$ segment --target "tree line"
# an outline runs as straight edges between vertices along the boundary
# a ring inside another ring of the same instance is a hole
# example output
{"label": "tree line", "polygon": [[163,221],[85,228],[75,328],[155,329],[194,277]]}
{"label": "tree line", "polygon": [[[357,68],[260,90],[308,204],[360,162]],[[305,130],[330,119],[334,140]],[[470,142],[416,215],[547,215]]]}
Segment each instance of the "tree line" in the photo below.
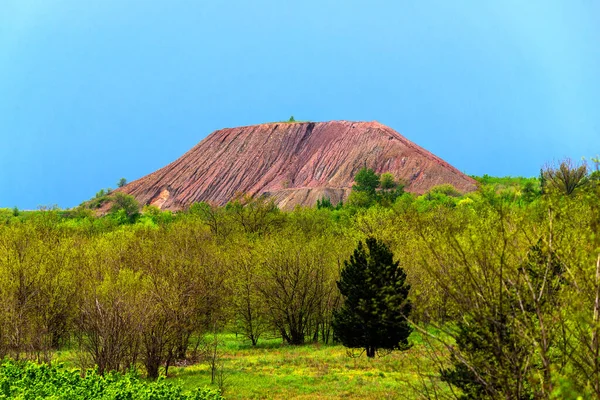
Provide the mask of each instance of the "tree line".
{"label": "tree line", "polygon": [[82,363],[97,365],[100,372],[142,366],[151,379],[179,359],[191,356],[205,332],[229,330],[238,333],[255,345],[264,337],[279,337],[291,346],[311,341],[330,342],[344,339],[333,335],[334,320],[349,300],[339,285],[344,262],[356,256],[357,243],[373,237],[389,248],[409,287],[410,327],[431,342],[439,373],[424,382],[429,397],[441,396],[436,388],[446,385],[455,398],[542,398],[600,395],[600,189],[597,169],[566,162],[545,168],[540,177],[515,183],[482,178],[480,190],[464,196],[445,185],[420,196],[405,193],[386,176],[386,189],[366,170],[366,186],[357,181],[355,200],[339,208],[320,200],[321,207],[301,208],[285,214],[266,199],[242,197],[222,208],[202,203],[175,215],[150,208],[132,219],[116,208],[113,214],[99,219],[82,210],[52,210],[15,216],[12,210],[0,214],[0,283],[0,356],[22,359],[48,360],[52,352],[68,343],[81,349]]}

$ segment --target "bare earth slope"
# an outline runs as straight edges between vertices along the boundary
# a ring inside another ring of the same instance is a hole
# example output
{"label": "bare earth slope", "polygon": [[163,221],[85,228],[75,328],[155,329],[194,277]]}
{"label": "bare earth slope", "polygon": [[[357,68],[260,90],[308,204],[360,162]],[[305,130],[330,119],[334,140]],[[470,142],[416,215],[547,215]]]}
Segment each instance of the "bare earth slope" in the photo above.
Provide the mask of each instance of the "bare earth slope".
{"label": "bare earth slope", "polygon": [[254,195],[268,194],[281,209],[290,209],[297,205],[314,206],[318,198],[327,196],[335,203],[346,198],[350,191],[355,174],[365,165],[378,173],[389,172],[407,183],[406,190],[416,193],[422,193],[437,185],[448,183],[454,185],[459,191],[466,192],[476,189],[474,181],[441,159],[411,142],[392,129],[377,122],[359,122],[333,121],[320,123],[274,123],[218,130],[214,132],[174,162],[125,186],[119,190],[132,195],[142,204],[152,204],[164,209],[177,210],[185,208],[195,202],[206,201],[221,205],[226,203],[239,193]]}

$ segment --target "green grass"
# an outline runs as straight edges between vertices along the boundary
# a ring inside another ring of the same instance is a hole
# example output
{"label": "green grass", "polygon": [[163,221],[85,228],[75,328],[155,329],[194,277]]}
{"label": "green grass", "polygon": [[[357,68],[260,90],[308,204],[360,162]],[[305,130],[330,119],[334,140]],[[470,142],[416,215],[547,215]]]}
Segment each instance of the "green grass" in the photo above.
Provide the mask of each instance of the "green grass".
{"label": "green grass", "polygon": [[[231,334],[225,334],[218,337],[222,342],[221,356],[225,381],[225,396],[229,399],[360,399],[419,398],[419,371],[434,372],[435,366],[425,358],[425,345],[420,342],[418,335],[414,335],[416,344],[409,350],[402,352],[394,352],[386,356],[368,360],[365,355],[358,357],[351,357],[343,346],[337,345],[310,344],[302,346],[290,346],[282,344],[280,340],[262,340],[256,348],[242,342]],[[185,389],[191,389],[210,385],[210,367],[206,364],[199,364],[191,366],[171,368],[169,372],[170,379],[179,380]]]}
{"label": "green grass", "polygon": [[[359,357],[351,357],[342,345],[309,344],[301,346],[290,346],[282,343],[281,339],[261,340],[255,348],[240,336],[236,338],[235,334],[219,334],[219,353],[224,379],[224,394],[227,399],[392,399],[402,398],[411,399],[421,398],[421,376],[428,375],[438,383],[435,373],[438,369],[427,355],[428,345],[415,332],[411,336],[412,347],[404,352],[396,351],[384,356],[368,359],[364,354]],[[187,366],[170,366],[168,380],[180,385],[188,392],[200,387],[219,387],[216,383],[211,385],[211,372],[208,363],[201,362]],[[56,353],[56,360],[77,368],[79,359],[76,349],[68,349]]]}
{"label": "green grass", "polygon": [[539,177],[527,177],[515,176],[517,177],[509,176],[500,177],[490,176],[486,174],[482,176],[476,176],[472,175],[471,177],[477,181],[482,184],[499,186],[504,187],[521,187],[530,182],[531,184],[538,185],[539,183]]}

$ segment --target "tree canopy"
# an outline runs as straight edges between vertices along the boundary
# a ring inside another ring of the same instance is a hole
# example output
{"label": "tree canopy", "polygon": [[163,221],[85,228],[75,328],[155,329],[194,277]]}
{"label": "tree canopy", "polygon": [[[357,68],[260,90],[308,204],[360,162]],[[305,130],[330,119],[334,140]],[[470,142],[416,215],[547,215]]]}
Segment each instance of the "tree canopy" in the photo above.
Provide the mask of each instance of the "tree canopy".
{"label": "tree canopy", "polygon": [[374,195],[377,189],[380,185],[380,177],[375,173],[373,169],[369,169],[364,167],[356,174],[355,179],[355,185],[352,187],[353,191],[364,192],[370,195]]}

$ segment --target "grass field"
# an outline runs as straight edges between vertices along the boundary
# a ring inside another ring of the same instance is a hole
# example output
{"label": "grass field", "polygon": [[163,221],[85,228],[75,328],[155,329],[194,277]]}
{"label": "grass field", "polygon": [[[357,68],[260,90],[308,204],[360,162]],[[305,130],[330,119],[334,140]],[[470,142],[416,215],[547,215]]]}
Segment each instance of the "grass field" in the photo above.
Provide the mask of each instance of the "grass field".
{"label": "grass field", "polygon": [[[282,343],[281,339],[264,339],[255,347],[236,334],[218,334],[219,368],[222,372],[224,395],[228,399],[422,399],[423,376],[434,377],[437,368],[428,356],[428,346],[424,344],[418,334],[414,333],[411,337],[412,347],[404,352],[397,351],[369,360],[364,354],[359,356],[360,352],[355,352],[354,357],[341,345],[308,344],[301,346],[291,346]],[[217,379],[211,386],[211,369],[208,362],[200,361],[191,365],[170,367],[168,379],[179,384],[189,390],[199,387],[218,387]],[[76,368],[79,360],[75,351],[57,352],[56,360]]]}
{"label": "grass field", "polygon": [[[309,344],[302,346],[291,346],[282,344],[280,339],[264,340],[255,348],[230,334],[218,337],[222,344],[221,353],[222,368],[224,380],[224,394],[229,399],[388,399],[405,398],[414,399],[420,397],[419,372],[428,373],[435,371],[435,366],[426,360],[426,346],[413,334],[415,344],[411,349],[401,352],[396,351],[385,356],[369,359],[364,355],[357,357],[351,357],[343,346],[335,345]],[[207,362],[183,367],[176,367],[169,370],[170,379],[178,380],[188,389],[210,385],[211,370]]]}

